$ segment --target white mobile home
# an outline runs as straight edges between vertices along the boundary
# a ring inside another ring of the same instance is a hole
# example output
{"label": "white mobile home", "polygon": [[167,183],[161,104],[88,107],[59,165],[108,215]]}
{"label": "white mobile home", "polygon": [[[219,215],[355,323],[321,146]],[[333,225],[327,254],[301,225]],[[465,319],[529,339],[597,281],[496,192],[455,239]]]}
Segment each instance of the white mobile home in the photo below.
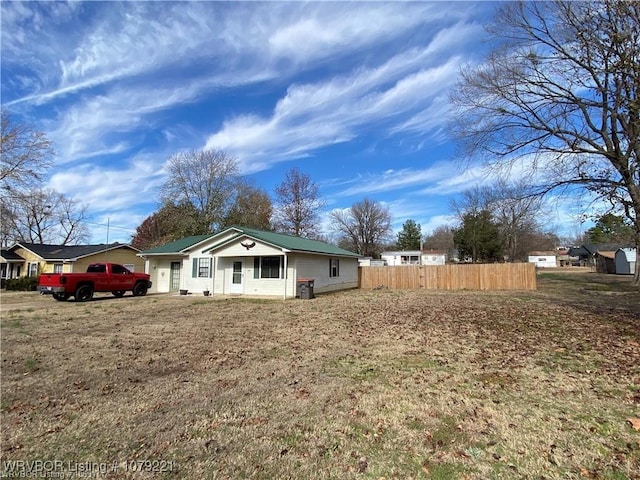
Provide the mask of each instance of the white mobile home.
{"label": "white mobile home", "polygon": [[314,279],[314,293],[320,293],[358,287],[358,261],[359,255],[323,242],[298,237],[242,227],[231,227],[217,234],[189,237],[139,253],[145,260],[147,273],[151,275],[153,286],[151,292],[165,293],[183,290],[193,293],[208,291],[214,294],[295,297],[299,279]]}
{"label": "white mobile home", "polygon": [[528,263],[534,263],[537,268],[557,268],[557,252],[549,252],[531,252],[528,256]]}
{"label": "white mobile home", "polygon": [[386,265],[390,266],[411,265],[420,265],[421,259],[421,250],[416,250],[414,251],[387,251],[381,253],[381,259],[385,261]]}

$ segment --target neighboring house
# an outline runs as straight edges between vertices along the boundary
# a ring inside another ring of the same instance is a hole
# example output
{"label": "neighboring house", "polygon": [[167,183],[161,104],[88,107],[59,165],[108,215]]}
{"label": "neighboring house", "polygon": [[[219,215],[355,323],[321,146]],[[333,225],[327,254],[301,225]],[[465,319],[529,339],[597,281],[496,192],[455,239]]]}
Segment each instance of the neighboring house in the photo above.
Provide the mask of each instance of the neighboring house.
{"label": "neighboring house", "polygon": [[594,261],[595,255],[597,251],[592,245],[583,245],[581,246],[576,246],[570,247],[568,255],[569,255],[572,265],[577,266],[582,266],[593,265]]}
{"label": "neighboring house", "polygon": [[637,257],[637,253],[635,248],[619,248],[615,253],[615,267],[616,265],[615,274],[634,274],[635,272]]}
{"label": "neighboring house", "polygon": [[543,252],[531,252],[528,256],[528,263],[534,263],[537,268],[553,268],[557,267],[557,252],[553,251],[547,251]]}
{"label": "neighboring house", "polygon": [[556,250],[556,260],[560,267],[570,266],[571,264],[571,258],[569,254],[569,248],[563,247],[561,247]]}
{"label": "neighboring house", "polygon": [[443,251],[431,250],[423,250],[421,253],[421,265],[445,265],[446,261],[447,253]]}
{"label": "neighboring house", "polygon": [[359,258],[358,261],[360,267],[379,266],[385,266],[385,261],[381,259],[374,259],[371,257],[366,257],[362,258]]}
{"label": "neighboring house", "polygon": [[585,245],[571,247],[569,250],[569,255],[573,265],[586,266],[594,266],[596,263],[596,254],[599,252],[614,252],[625,245],[615,244],[583,244]]}
{"label": "neighboring house", "polygon": [[0,279],[4,280],[9,279],[17,278],[21,276],[25,263],[25,259],[10,250],[1,249],[0,252]]}
{"label": "neighboring house", "polygon": [[84,272],[89,264],[103,262],[119,263],[133,271],[143,271],[144,263],[137,255],[140,251],[130,245],[117,243],[112,244],[63,246],[59,245],[39,244],[20,242],[10,248],[7,252],[20,258],[21,262],[14,260],[5,262],[5,253],[3,249],[3,271],[12,272],[13,276],[7,278],[15,278],[23,276],[35,277],[42,273],[61,273]]}
{"label": "neighboring house", "polygon": [[445,265],[446,261],[446,252],[433,250],[417,250],[413,251],[392,251],[382,252],[381,259],[384,260],[386,265],[391,266],[416,265]]}
{"label": "neighboring house", "polygon": [[192,293],[210,292],[214,294],[228,294],[291,297],[296,297],[298,280],[314,278],[314,293],[320,293],[358,287],[358,261],[359,255],[324,242],[266,231],[233,226],[217,234],[188,237],[139,253],[146,263],[145,271],[151,275],[152,291],[162,293],[186,290]]}
{"label": "neighboring house", "polygon": [[616,274],[615,251],[598,251],[595,256],[596,266],[596,272],[601,273],[612,274]]}
{"label": "neighboring house", "polygon": [[386,265],[390,266],[411,265],[420,265],[422,252],[419,250],[411,251],[387,251],[381,253],[381,259],[385,261]]}

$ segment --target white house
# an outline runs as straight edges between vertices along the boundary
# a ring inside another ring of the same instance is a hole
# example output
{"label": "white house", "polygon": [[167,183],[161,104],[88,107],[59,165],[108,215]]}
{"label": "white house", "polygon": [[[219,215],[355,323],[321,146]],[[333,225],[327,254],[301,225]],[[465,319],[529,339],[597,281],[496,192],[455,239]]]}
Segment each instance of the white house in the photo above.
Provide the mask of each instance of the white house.
{"label": "white house", "polygon": [[416,250],[414,251],[387,251],[381,253],[381,259],[385,261],[386,265],[390,266],[409,265],[420,265],[421,257],[421,250]]}
{"label": "white house", "polygon": [[528,263],[534,263],[537,268],[553,268],[557,267],[557,252],[548,251],[550,252],[531,252],[528,256]]}
{"label": "white house", "polygon": [[615,270],[616,274],[634,274],[635,272],[637,257],[637,253],[635,248],[619,248],[615,253]]}
{"label": "white house", "polygon": [[409,250],[405,251],[389,251],[381,253],[381,259],[389,266],[412,265],[445,265],[446,261],[446,252],[431,250],[418,250],[412,251]]}
{"label": "white house", "polygon": [[193,293],[208,291],[214,294],[225,294],[296,297],[298,280],[314,278],[314,293],[320,293],[358,287],[358,261],[359,255],[323,242],[271,232],[241,227],[231,227],[217,234],[188,237],[139,253],[145,260],[145,271],[150,274],[153,285],[151,292],[165,293],[183,290]]}
{"label": "white house", "polygon": [[443,251],[431,250],[423,250],[421,253],[421,265],[445,265],[446,261],[447,253]]}
{"label": "white house", "polygon": [[371,257],[363,257],[358,259],[359,267],[381,266],[385,266],[385,261],[381,259],[374,259]]}

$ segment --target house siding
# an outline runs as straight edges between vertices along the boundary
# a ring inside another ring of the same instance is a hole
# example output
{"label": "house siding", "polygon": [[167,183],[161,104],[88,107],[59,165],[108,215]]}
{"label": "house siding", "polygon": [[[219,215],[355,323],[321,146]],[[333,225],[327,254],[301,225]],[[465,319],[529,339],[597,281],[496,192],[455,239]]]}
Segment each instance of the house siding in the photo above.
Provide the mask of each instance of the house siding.
{"label": "house siding", "polygon": [[[257,242],[250,250],[240,244],[242,243],[249,244],[255,241],[244,238],[233,241],[221,248],[214,251],[216,265],[213,286],[213,294],[231,294],[231,284],[233,273],[233,263],[238,261],[242,262],[242,291],[232,293],[239,294],[278,296],[284,295],[285,289],[285,279],[281,278],[277,279],[254,279],[254,257],[275,256],[284,257],[282,250],[268,245]],[[290,279],[292,270],[289,265],[288,279]],[[290,289],[290,281],[286,288]]]}
{"label": "house siding", "polygon": [[[101,252],[79,259],[71,265],[73,272],[85,272],[89,265],[95,263],[113,263],[123,265],[134,265],[134,272],[144,272],[144,261],[137,256],[137,252],[128,248],[119,248],[105,252]],[[51,271],[53,271],[53,264],[50,264]]]}
{"label": "house siding", "polygon": [[152,284],[152,288],[148,291],[151,293],[169,293],[171,290],[171,262],[178,262],[181,264],[180,277],[180,283],[179,288],[185,288],[183,284],[185,274],[184,257],[170,257],[162,257],[152,258],[147,260],[144,268],[144,272],[149,274]]}
{"label": "house siding", "polygon": [[541,268],[553,268],[557,267],[556,256],[553,254],[546,255],[528,255],[528,263],[534,263],[536,267]]}
{"label": "house siding", "polygon": [[421,265],[446,265],[446,255],[438,253],[422,253],[421,258]]}
{"label": "house siding", "polygon": [[47,262],[43,261],[40,257],[32,253],[32,252],[21,247],[19,247],[13,250],[14,252],[25,260],[22,266],[20,274],[21,278],[29,275],[29,265],[33,263],[37,263],[38,265],[39,273],[53,273],[53,263],[49,271],[47,267]]}
{"label": "house siding", "polygon": [[[297,278],[314,278],[314,293],[322,293],[358,287],[358,258],[333,257],[321,255],[304,255],[300,254],[296,256],[296,262]],[[331,258],[339,258],[339,277],[330,277],[330,271],[329,262]]]}

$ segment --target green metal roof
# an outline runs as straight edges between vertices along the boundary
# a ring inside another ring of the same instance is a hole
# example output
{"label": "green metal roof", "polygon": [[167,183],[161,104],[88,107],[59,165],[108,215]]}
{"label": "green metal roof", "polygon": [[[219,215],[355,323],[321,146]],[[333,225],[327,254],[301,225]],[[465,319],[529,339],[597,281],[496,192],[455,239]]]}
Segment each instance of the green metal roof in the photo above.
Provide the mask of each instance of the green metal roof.
{"label": "green metal roof", "polygon": [[215,235],[210,234],[206,235],[199,235],[186,237],[151,249],[140,252],[140,255],[155,254],[175,254],[182,253],[186,249],[194,245],[214,236]]}
{"label": "green metal roof", "polygon": [[321,241],[309,239],[267,231],[259,230],[243,227],[234,226],[227,230],[234,230],[260,241],[292,251],[316,253],[330,255],[356,257],[360,257],[360,255],[355,253]]}
{"label": "green metal roof", "polygon": [[221,245],[225,244],[242,235],[248,236],[254,239],[286,250],[338,256],[359,257],[360,255],[327,243],[321,241],[308,239],[289,235],[237,226],[233,226],[216,235],[202,235],[186,237],[176,241],[172,242],[141,252],[140,255],[180,254],[190,247],[209,239],[212,239],[230,231],[238,232],[234,237],[225,239],[221,242],[213,245],[210,250],[215,249]]}

